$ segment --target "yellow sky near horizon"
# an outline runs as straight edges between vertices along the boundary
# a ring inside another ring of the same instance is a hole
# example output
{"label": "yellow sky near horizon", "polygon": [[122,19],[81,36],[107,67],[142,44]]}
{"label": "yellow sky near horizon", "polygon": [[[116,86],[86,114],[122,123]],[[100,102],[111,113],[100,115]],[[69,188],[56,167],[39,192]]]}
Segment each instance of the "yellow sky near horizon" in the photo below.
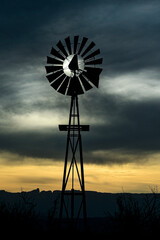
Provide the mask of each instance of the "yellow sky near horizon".
{"label": "yellow sky near horizon", "polygon": [[[154,160],[151,165],[149,162],[141,164],[130,163],[118,165],[117,164],[111,165],[84,164],[85,182],[85,186],[86,190],[90,191],[107,192],[116,193],[123,192],[139,193],[143,192],[151,192],[151,189],[160,186],[160,163]],[[26,157],[22,162],[14,163],[13,161],[5,165],[1,155],[0,162],[0,189],[12,192],[30,191],[39,187],[40,191],[45,190],[50,190],[52,191],[57,190],[61,190],[64,164],[63,162],[53,161],[46,159],[43,163],[41,159],[34,160]],[[75,189],[78,189],[78,179],[75,178]],[[69,181],[68,183],[68,189],[70,189]]]}

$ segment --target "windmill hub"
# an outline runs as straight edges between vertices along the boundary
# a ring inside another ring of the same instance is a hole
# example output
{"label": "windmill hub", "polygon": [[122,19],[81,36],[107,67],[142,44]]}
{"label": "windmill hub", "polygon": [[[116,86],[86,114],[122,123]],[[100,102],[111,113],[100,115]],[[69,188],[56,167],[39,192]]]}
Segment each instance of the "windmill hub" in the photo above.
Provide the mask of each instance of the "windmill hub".
{"label": "windmill hub", "polygon": [[76,54],[72,54],[68,56],[64,61],[63,66],[63,70],[65,74],[69,77],[73,78],[76,74],[77,78],[84,70],[84,61],[82,57]]}

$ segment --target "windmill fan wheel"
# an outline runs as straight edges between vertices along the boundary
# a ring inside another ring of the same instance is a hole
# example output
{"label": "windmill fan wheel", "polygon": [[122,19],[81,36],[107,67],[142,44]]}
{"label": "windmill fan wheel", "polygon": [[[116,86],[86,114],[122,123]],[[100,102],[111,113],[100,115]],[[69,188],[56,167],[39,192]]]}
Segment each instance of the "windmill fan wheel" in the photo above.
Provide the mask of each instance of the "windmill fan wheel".
{"label": "windmill fan wheel", "polygon": [[47,66],[45,66],[46,70],[47,76],[46,76],[51,86],[58,92],[64,95],[70,95],[68,96],[78,95],[82,94],[89,90],[93,88],[94,86],[98,88],[99,84],[99,76],[103,68],[96,67],[102,64],[102,58],[96,58],[100,53],[100,49],[95,49],[95,44],[92,40],[92,42],[88,42],[88,38],[84,37],[81,40],[79,36],[74,36],[72,44],[70,37],[64,38],[64,42],[60,41],[56,44],[56,48],[52,48],[50,52],[51,56],[47,56]]}

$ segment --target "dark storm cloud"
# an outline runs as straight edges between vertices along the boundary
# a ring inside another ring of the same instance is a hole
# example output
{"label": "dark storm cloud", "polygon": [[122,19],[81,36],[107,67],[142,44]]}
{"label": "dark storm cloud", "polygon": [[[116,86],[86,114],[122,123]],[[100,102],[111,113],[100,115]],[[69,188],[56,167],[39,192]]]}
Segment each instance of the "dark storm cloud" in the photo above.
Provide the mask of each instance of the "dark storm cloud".
{"label": "dark storm cloud", "polygon": [[31,65],[40,63],[43,58],[50,50],[51,44],[55,44],[59,39],[71,34],[76,34],[85,35],[96,41],[98,47],[100,47],[104,58],[104,71],[110,74],[134,70],[146,67],[158,67],[160,58],[158,53],[160,49],[159,44],[160,33],[159,32],[160,22],[159,18],[160,12],[160,5],[159,1],[140,1],[78,1],[46,1],[4,1],[1,8],[1,17],[3,21],[1,21],[1,51],[3,54],[2,64],[10,63],[10,69],[13,65],[18,68],[20,63],[23,67],[26,63]]}
{"label": "dark storm cloud", "polygon": [[[106,95],[101,95],[97,101],[92,98],[89,105],[85,103],[88,108],[93,110],[97,119],[99,118],[102,119],[106,118],[106,124],[96,125],[91,126],[90,133],[87,134],[84,139],[84,143],[86,151],[90,152],[99,151],[111,151],[112,155],[107,156],[107,153],[101,157],[88,156],[89,161],[96,161],[100,163],[111,163],[116,162],[118,163],[134,161],[138,163],[139,162],[144,161],[145,158],[153,153],[159,153],[160,149],[160,129],[159,125],[160,121],[160,113],[159,100],[135,102],[133,101],[126,101],[122,98],[109,97]],[[117,151],[123,155],[122,152],[129,155],[128,158],[118,157]],[[90,109],[87,113],[90,114]],[[94,101],[94,106],[92,104]]]}
{"label": "dark storm cloud", "polygon": [[[144,159],[148,159],[148,156],[154,153],[158,153],[160,149],[160,130],[159,126],[160,118],[160,113],[159,102],[154,101],[152,102],[143,102],[139,103],[133,102],[124,102],[110,97],[110,98],[104,95],[99,100],[94,102],[94,107],[88,104],[94,101],[91,99],[87,103],[85,100],[86,107],[85,114],[89,113],[92,117],[92,109],[96,117],[101,119],[106,118],[106,124],[104,123],[98,126],[91,124],[89,133],[83,133],[83,142],[85,158],[85,162],[92,162],[101,164],[105,163],[109,164],[114,163],[135,162],[139,163],[144,161]],[[58,128],[55,130],[50,130],[50,132],[30,132],[7,134],[3,133],[0,137],[1,147],[2,151],[8,151],[19,154],[23,156],[57,159],[61,160],[64,159],[66,135],[58,132]],[[103,155],[92,156],[92,153],[98,151],[104,151]],[[107,117],[111,121],[107,125]]]}
{"label": "dark storm cloud", "polygon": [[62,135],[54,133],[47,133],[30,132],[26,132],[22,133],[7,134],[3,133],[0,135],[1,149],[1,150],[5,152],[8,151],[12,153],[21,155],[22,157],[21,161],[26,156],[36,158],[40,158],[44,159],[45,158],[49,158],[55,160],[56,158],[56,160],[60,159],[64,157],[64,153],[62,151],[65,145],[65,139]]}
{"label": "dark storm cloud", "polygon": [[[117,106],[111,105],[113,108],[111,111],[107,108],[101,111],[105,116],[106,113],[106,118],[110,118],[111,122],[112,123],[98,126],[94,126],[92,136],[88,141],[87,148],[92,150],[105,149],[124,149],[136,151],[160,151],[160,130],[159,126],[160,120],[160,111],[159,102],[143,102],[139,103],[133,102],[131,103],[126,103],[121,106],[117,102]],[[97,117],[99,113],[98,112]]]}
{"label": "dark storm cloud", "polygon": [[[0,110],[2,122],[0,128],[0,148],[4,151],[8,151],[26,156],[62,159],[64,155],[65,137],[57,132],[52,134],[46,130],[38,132],[33,130],[33,131],[10,132],[6,127],[11,128],[12,121],[9,123],[9,119],[4,119],[8,116],[30,112],[38,111],[42,112],[46,109],[56,111],[60,109],[65,113],[68,109],[68,99],[55,94],[49,87],[45,78],[45,71],[46,57],[49,53],[51,46],[56,44],[59,39],[63,40],[66,36],[79,34],[87,37],[96,42],[97,47],[101,49],[102,56],[104,59],[102,77],[112,78],[115,75],[121,75],[147,69],[154,69],[159,75],[160,49],[159,41],[160,37],[160,1],[146,1],[110,0],[100,1],[93,0],[85,1],[58,1],[53,0],[45,1],[34,1],[6,0],[1,2],[0,15],[0,50],[1,54],[0,63],[1,67],[0,76],[1,85],[0,92]],[[155,100],[141,101],[137,102],[125,100],[119,96],[99,93],[84,96],[81,101],[82,107],[82,116],[90,116],[101,123],[91,125],[91,133],[85,134],[84,143],[84,147],[87,155],[95,151],[104,150],[113,150],[120,149],[131,153],[135,156],[134,160],[138,162],[140,155],[159,151],[160,136],[159,127],[160,118],[159,101]],[[117,161],[114,155],[107,158],[103,155],[100,160],[102,162],[124,162],[128,160],[122,158]],[[97,162],[97,157],[92,158],[90,154],[89,161]],[[39,88],[34,87],[35,82]],[[5,127],[5,132],[3,129],[3,123]],[[67,122],[67,115],[64,121]]]}

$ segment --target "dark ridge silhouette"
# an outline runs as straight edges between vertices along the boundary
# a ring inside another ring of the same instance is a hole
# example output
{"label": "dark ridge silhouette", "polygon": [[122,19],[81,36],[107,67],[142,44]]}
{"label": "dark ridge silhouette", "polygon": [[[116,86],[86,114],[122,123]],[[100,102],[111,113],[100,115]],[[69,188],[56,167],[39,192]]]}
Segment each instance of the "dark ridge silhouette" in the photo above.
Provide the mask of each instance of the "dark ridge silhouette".
{"label": "dark ridge silhouette", "polygon": [[60,196],[61,192],[59,191],[39,191],[39,189],[29,192],[11,193],[4,191],[0,191],[0,227],[1,235],[10,236],[19,238],[23,236],[28,237],[43,237],[46,239],[60,237],[68,237],[76,239],[84,236],[93,237],[99,237],[102,239],[116,239],[121,237],[124,239],[133,239],[137,238],[150,239],[154,239],[158,236],[160,225],[160,194],[154,192],[147,194],[136,194],[122,193],[116,194],[92,192],[86,192],[87,208],[88,217],[87,220],[87,228],[83,230],[82,223],[82,219],[81,217],[76,229],[63,226],[59,230],[59,221],[58,217]]}

